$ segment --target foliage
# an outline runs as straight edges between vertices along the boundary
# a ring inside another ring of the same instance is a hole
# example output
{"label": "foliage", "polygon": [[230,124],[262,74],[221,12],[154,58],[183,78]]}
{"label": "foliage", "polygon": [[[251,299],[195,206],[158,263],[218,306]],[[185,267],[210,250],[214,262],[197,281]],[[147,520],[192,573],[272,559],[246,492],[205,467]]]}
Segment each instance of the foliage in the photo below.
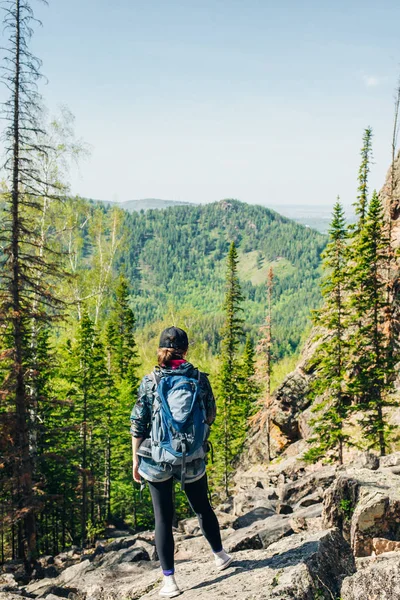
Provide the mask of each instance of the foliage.
{"label": "foliage", "polygon": [[305,455],[303,459],[314,461],[332,452],[341,464],[343,460],[343,444],[349,442],[349,438],[344,432],[343,428],[349,409],[348,395],[345,388],[347,347],[346,334],[349,318],[345,302],[345,290],[347,271],[347,233],[345,220],[341,204],[338,200],[334,206],[332,222],[329,231],[330,240],[322,255],[325,274],[321,286],[324,303],[321,309],[313,312],[314,323],[317,328],[317,339],[324,335],[323,341],[319,343],[312,359],[316,371],[310,383],[309,396],[313,399],[320,399],[313,407],[313,411],[320,414],[311,421],[313,428],[313,436],[308,440],[313,446]]}

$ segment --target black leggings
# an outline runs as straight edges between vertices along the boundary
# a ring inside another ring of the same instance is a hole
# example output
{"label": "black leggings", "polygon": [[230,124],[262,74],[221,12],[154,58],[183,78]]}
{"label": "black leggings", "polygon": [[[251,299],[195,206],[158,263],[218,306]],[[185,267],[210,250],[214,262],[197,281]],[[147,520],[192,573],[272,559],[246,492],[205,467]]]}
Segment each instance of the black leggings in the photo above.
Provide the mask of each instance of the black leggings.
{"label": "black leggings", "polygon": [[[173,571],[174,567],[174,542],[172,530],[173,514],[174,510],[172,492],[173,478],[163,482],[148,482],[153,504],[155,520],[155,539],[157,551],[163,571]],[[190,505],[197,516],[202,533],[206,538],[214,552],[218,552],[222,550],[222,545],[219,526],[217,518],[209,502],[208,496],[207,475],[205,474],[202,478],[192,483],[185,484],[185,491]]]}

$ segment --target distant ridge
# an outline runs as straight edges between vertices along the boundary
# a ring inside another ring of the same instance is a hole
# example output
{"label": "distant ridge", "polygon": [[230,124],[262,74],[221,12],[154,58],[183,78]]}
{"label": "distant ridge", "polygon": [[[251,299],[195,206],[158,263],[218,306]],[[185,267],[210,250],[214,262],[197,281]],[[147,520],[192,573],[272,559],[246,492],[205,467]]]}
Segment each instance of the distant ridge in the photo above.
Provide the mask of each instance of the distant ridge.
{"label": "distant ridge", "polygon": [[[268,203],[258,203],[257,205],[269,208],[277,213],[305,226],[325,234],[328,232],[329,226],[332,219],[332,214],[333,206],[287,204],[279,205]],[[150,198],[140,199],[117,202],[98,200],[92,200],[95,202],[99,202],[108,206],[117,206],[129,212],[137,212],[155,209],[161,210],[181,206],[200,206],[196,203],[183,201],[178,201]],[[355,222],[355,215],[352,207],[348,206],[344,206],[347,222],[351,223]]]}
{"label": "distant ridge", "polygon": [[115,205],[121,208],[130,212],[139,212],[142,210],[146,211],[152,209],[164,209],[177,206],[186,205],[195,205],[194,203],[179,201],[167,200],[152,198],[145,198],[147,199],[142,199],[123,201],[119,202],[105,201],[96,201],[110,206]]}

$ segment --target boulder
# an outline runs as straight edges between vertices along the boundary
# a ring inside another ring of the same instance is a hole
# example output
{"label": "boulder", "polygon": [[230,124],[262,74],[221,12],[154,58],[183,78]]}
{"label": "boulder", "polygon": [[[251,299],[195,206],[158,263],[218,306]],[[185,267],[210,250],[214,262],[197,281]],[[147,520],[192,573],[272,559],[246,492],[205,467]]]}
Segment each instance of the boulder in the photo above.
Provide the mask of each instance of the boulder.
{"label": "boulder", "polygon": [[292,483],[287,483],[280,489],[280,502],[294,506],[307,496],[309,496],[315,492],[315,490],[320,488],[324,490],[329,487],[335,478],[336,471],[335,467],[325,466],[316,471],[299,478],[298,480]]}
{"label": "boulder", "polygon": [[263,520],[275,514],[275,511],[269,508],[262,507],[258,507],[239,517],[234,520],[232,524],[233,529],[239,529],[243,527],[247,527],[251,525],[256,521]]}
{"label": "boulder", "polygon": [[274,562],[274,568],[278,571],[274,588],[269,596],[265,595],[265,598],[284,600],[291,598],[298,600],[325,599],[329,600],[336,599],[340,594],[340,586],[343,576],[352,574],[355,570],[355,563],[350,548],[336,528],[328,531],[322,531],[311,535],[307,534],[298,534],[281,540],[268,548],[267,554]]}
{"label": "boulder", "polygon": [[105,545],[99,543],[97,547],[95,552],[99,553],[98,554],[102,551],[97,552],[97,548],[102,547],[104,548],[104,552],[120,551],[118,550],[129,548],[135,544],[137,540],[137,535],[131,535],[133,536],[121,537]]}
{"label": "boulder", "polygon": [[398,551],[396,552],[400,552],[400,541],[395,541],[389,540],[385,538],[373,538],[372,542],[373,550],[376,556],[384,553]]}
{"label": "boulder", "polygon": [[396,467],[400,466],[400,452],[396,452],[380,458],[380,468]]}
{"label": "boulder", "polygon": [[249,512],[257,508],[264,508],[275,512],[274,510],[276,503],[269,499],[270,492],[264,489],[255,487],[251,490],[240,492],[234,496],[233,513],[236,516],[240,516]]}
{"label": "boulder", "polygon": [[290,518],[290,524],[294,532],[298,533],[302,531],[307,531],[311,533],[315,533],[318,531],[322,530],[322,511],[323,505],[320,503],[295,511]]}
{"label": "boulder", "polygon": [[289,517],[281,515],[273,515],[263,520],[258,521],[247,527],[238,530],[224,541],[224,548],[229,552],[233,552],[241,550],[266,548],[271,544],[286,535],[292,534]]}
{"label": "boulder", "polygon": [[4,573],[0,575],[0,593],[9,592],[13,591],[18,589],[18,585],[12,573]]}
{"label": "boulder", "polygon": [[339,528],[352,547],[355,556],[359,557],[372,555],[373,547],[373,538],[383,537],[395,541],[400,541],[400,492],[397,476],[380,471],[349,469],[341,474],[330,488],[326,491],[324,499],[323,517],[324,527],[335,526]]}
{"label": "boulder", "polygon": [[[180,563],[177,572],[177,580],[183,591],[185,600],[207,600],[220,597],[229,600],[307,600],[330,600],[338,598],[341,578],[354,572],[354,561],[350,549],[337,530],[321,532],[316,535],[298,535],[283,539],[264,550],[250,550],[237,552],[231,567],[222,574],[215,573],[212,568],[206,569],[203,561],[187,561]],[[126,597],[135,597],[144,600],[156,600],[158,596],[158,587],[141,596],[124,593]]]}
{"label": "boulder", "polygon": [[201,534],[199,523],[197,517],[195,518],[190,518],[179,521],[178,525],[178,529],[179,531],[188,535],[194,536],[195,535]]}
{"label": "boulder", "polygon": [[301,499],[294,507],[294,512],[313,505],[322,503],[323,497],[323,488],[318,488],[315,492],[308,495]]}
{"label": "boulder", "polygon": [[346,577],[343,581],[340,596],[341,600],[400,600],[400,555],[397,553],[382,554],[378,557],[372,557],[363,560],[363,567],[350,577]]}
{"label": "boulder", "polygon": [[112,538],[110,539],[130,536],[132,532],[128,530],[119,530],[113,527],[107,527],[104,532],[105,539],[106,538]]}
{"label": "boulder", "polygon": [[363,468],[367,469],[376,470],[380,467],[380,461],[379,456],[371,452],[362,452],[352,463],[351,467],[359,469]]}
{"label": "boulder", "polygon": [[113,551],[106,554],[104,556],[99,562],[99,565],[103,568],[107,568],[126,562],[150,561],[150,558],[148,551],[142,546],[136,546],[117,551]]}

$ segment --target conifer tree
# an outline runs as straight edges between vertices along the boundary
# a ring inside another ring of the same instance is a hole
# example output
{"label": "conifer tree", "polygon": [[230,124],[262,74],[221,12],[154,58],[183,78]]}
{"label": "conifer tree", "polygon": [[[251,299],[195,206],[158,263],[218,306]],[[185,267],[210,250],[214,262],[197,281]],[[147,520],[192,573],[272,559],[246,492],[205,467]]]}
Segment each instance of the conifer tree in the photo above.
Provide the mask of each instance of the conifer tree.
{"label": "conifer tree", "polygon": [[[37,84],[40,77],[40,61],[30,52],[29,43],[33,32],[32,27],[35,20],[29,0],[7,0],[3,2],[5,30],[9,32],[8,47],[5,52],[2,80],[11,95],[3,105],[3,118],[6,123],[4,135],[6,157],[5,168],[7,189],[3,197],[3,226],[0,240],[3,246],[0,258],[0,272],[1,304],[0,317],[4,342],[9,339],[8,356],[11,360],[10,371],[2,383],[2,393],[8,408],[8,431],[11,443],[5,460],[11,464],[13,511],[12,519],[16,525],[17,537],[15,556],[25,559],[28,568],[33,564],[36,551],[36,514],[39,504],[35,496],[36,476],[32,448],[33,437],[30,432],[34,426],[29,418],[37,411],[36,406],[31,406],[27,380],[29,371],[32,380],[32,323],[47,323],[53,320],[62,306],[61,300],[57,299],[54,292],[54,281],[61,274],[55,257],[41,245],[37,225],[41,215],[42,206],[39,200],[41,180],[37,165],[37,154],[45,152],[45,148],[37,141],[41,131],[40,120],[41,110]],[[40,271],[42,276],[39,281],[36,273]]]}
{"label": "conifer tree", "polygon": [[86,545],[88,538],[88,525],[94,526],[99,523],[99,517],[105,520],[107,508],[104,495],[105,477],[105,455],[108,421],[108,406],[110,390],[112,386],[107,368],[104,348],[86,310],[84,310],[79,328],[76,342],[73,347],[71,355],[71,363],[68,367],[67,376],[72,385],[68,396],[73,402],[73,413],[71,417],[77,424],[76,428],[79,435],[79,454],[74,458],[81,474],[80,519],[80,534],[82,546]]}
{"label": "conifer tree", "polygon": [[242,437],[237,435],[237,427],[243,426],[240,422],[240,412],[243,416],[240,389],[240,366],[238,356],[238,349],[243,333],[243,320],[240,316],[242,296],[237,270],[238,266],[238,256],[235,244],[233,241],[228,252],[226,280],[226,292],[224,306],[225,320],[222,332],[222,363],[220,375],[219,397],[222,405],[219,418],[218,437],[218,444],[222,457],[222,477],[225,493],[229,496],[229,487],[232,470],[232,462],[239,451],[238,439]]}
{"label": "conifer tree", "polygon": [[260,392],[260,387],[256,379],[255,351],[254,344],[250,336],[247,336],[242,359],[242,373],[241,371],[242,383],[243,409],[244,430],[246,432],[249,419],[256,412],[256,406]]}
{"label": "conifer tree", "polygon": [[114,378],[119,380],[123,379],[129,382],[133,394],[135,393],[138,385],[138,379],[136,371],[138,364],[138,353],[134,335],[135,319],[133,312],[129,306],[129,291],[128,282],[122,274],[119,278],[116,294],[115,302],[112,308],[112,314],[107,326],[107,346],[110,363],[110,368]]}
{"label": "conifer tree", "polygon": [[[370,165],[372,158],[372,129],[369,127],[365,129],[363,137],[363,145],[361,151],[361,161],[358,176],[358,194],[356,202],[353,204],[357,217],[357,221],[348,227],[349,232],[348,255],[348,274],[346,280],[346,285],[350,295],[356,292],[352,297],[352,307],[351,311],[353,315],[352,322],[353,331],[356,332],[362,327],[362,321],[361,316],[355,318],[354,315],[362,315],[362,309],[356,306],[357,298],[362,297],[363,293],[362,283],[359,279],[357,274],[358,270],[359,252],[368,206],[368,177],[370,170]],[[349,368],[356,376],[360,375],[362,367],[360,363],[360,355],[358,346],[354,344],[353,349],[349,354]],[[358,403],[363,399],[355,396],[353,400]]]}
{"label": "conifer tree", "polygon": [[109,373],[116,386],[114,391],[110,389],[108,405],[109,409],[108,422],[106,463],[107,481],[106,492],[108,511],[108,518],[111,518],[112,505],[119,506],[123,503],[127,504],[127,490],[131,491],[131,440],[122,427],[134,403],[139,382],[137,374],[138,362],[138,355],[134,332],[135,324],[135,318],[133,312],[129,306],[129,293],[128,282],[123,274],[119,279],[114,303],[111,316],[106,329],[108,364]]}
{"label": "conifer tree", "polygon": [[360,420],[364,437],[372,448],[378,448],[382,456],[386,453],[390,428],[385,413],[385,407],[393,404],[389,394],[393,391],[393,381],[395,373],[396,356],[386,352],[387,338],[385,334],[385,316],[387,312],[387,302],[385,280],[385,265],[388,240],[385,231],[382,205],[378,195],[374,190],[359,240],[357,260],[352,272],[353,288],[348,301],[353,311],[357,326],[354,330],[351,338],[352,352],[357,358],[358,369],[353,372],[349,386],[353,395],[359,399],[357,408],[363,413]]}
{"label": "conifer tree", "polygon": [[355,213],[358,217],[357,222],[349,228],[354,230],[356,234],[361,231],[362,227],[363,227],[368,207],[368,179],[372,157],[372,128],[369,127],[365,129],[363,137],[363,145],[361,151],[361,163],[359,168],[358,181],[359,183],[357,200],[353,205],[355,209]]}
{"label": "conifer tree", "polygon": [[306,460],[314,461],[328,455],[343,463],[343,446],[349,440],[343,429],[349,410],[349,403],[345,388],[347,362],[346,361],[347,352],[346,331],[348,324],[345,301],[347,252],[347,229],[343,209],[338,199],[333,210],[333,216],[329,231],[329,242],[322,254],[324,275],[321,287],[324,303],[320,309],[313,311],[313,320],[318,332],[314,339],[316,340],[323,336],[323,340],[318,346],[312,358],[316,371],[310,383],[309,394],[312,399],[319,398],[319,402],[312,409],[319,415],[312,420],[314,434],[308,441],[313,445],[305,455]]}

